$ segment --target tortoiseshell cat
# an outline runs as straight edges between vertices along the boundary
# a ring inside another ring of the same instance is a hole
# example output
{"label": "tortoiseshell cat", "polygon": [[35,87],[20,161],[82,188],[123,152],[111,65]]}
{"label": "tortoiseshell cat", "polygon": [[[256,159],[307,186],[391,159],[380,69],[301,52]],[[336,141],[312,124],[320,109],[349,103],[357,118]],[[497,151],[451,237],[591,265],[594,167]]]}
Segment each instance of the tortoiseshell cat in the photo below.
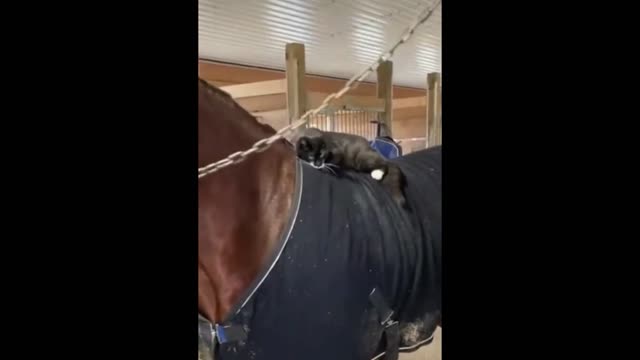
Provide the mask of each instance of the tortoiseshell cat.
{"label": "tortoiseshell cat", "polygon": [[372,148],[365,138],[351,134],[323,131],[316,128],[302,128],[298,133],[295,144],[298,157],[318,169],[327,169],[333,172],[331,167],[336,166],[343,169],[361,172],[370,172],[373,179],[380,181],[389,188],[394,199],[402,208],[407,204],[403,191],[405,178],[400,168],[396,165],[388,161]]}

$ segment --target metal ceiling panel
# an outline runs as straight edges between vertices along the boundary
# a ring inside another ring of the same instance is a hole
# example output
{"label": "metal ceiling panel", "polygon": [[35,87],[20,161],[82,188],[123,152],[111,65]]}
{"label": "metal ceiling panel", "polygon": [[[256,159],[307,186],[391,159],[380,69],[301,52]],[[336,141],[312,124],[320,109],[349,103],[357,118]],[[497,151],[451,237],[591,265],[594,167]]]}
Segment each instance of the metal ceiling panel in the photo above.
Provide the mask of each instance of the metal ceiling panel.
{"label": "metal ceiling panel", "polygon": [[[435,0],[412,1],[407,0],[199,0],[199,55],[201,59],[280,69],[285,68],[285,44],[291,42],[305,43],[307,73],[344,78],[350,78],[372,62],[397,41],[405,30],[422,10],[433,4]],[[439,6],[430,19],[417,29],[410,41],[398,48],[394,57],[394,85],[426,88],[426,73],[441,71],[441,11]],[[375,82],[375,74],[366,79]]]}

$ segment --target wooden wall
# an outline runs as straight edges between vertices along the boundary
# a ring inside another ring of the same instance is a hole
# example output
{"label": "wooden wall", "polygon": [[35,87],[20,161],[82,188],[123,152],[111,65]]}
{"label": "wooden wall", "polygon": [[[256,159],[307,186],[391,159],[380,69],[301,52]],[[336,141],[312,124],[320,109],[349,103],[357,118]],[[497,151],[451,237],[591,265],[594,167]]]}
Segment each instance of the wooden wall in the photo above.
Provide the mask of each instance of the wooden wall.
{"label": "wooden wall", "polygon": [[[285,73],[281,70],[276,70],[246,67],[235,65],[216,63],[201,60],[198,64],[200,77],[218,86],[223,86],[279,79],[285,79]],[[346,79],[336,79],[306,74],[306,82],[307,90],[313,92],[320,92],[331,93],[339,90],[344,86]],[[420,96],[425,96],[425,89],[419,89],[396,86],[394,86],[394,98],[402,98]],[[362,83],[357,88],[350,91],[349,94],[356,95],[376,96],[376,83]]]}
{"label": "wooden wall", "polygon": [[[217,86],[225,86],[272,80],[285,79],[285,71],[277,70],[245,67],[236,65],[199,61],[199,76],[205,80]],[[273,94],[275,95],[258,96],[238,99],[239,104],[257,116],[260,121],[269,124],[277,130],[288,124],[285,94]],[[392,129],[394,138],[401,139],[424,137],[426,132],[426,105],[410,107],[394,110],[393,115]],[[338,79],[309,75],[305,76],[307,91],[328,94],[340,90],[345,84],[346,79]],[[393,100],[401,99],[412,100],[407,98],[425,97],[427,90],[394,86],[393,93]],[[348,95],[376,96],[376,83],[361,83],[357,88],[350,91]],[[413,141],[403,143],[403,147],[407,153],[412,149],[424,148],[424,141]]]}

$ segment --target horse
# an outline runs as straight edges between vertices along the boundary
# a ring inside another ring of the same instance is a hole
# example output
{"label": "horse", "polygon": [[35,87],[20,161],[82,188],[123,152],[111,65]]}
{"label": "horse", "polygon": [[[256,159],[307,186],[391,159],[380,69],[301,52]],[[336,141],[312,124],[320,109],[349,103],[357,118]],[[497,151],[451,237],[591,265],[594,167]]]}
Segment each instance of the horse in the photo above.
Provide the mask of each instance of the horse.
{"label": "horse", "polygon": [[[198,187],[198,276],[199,354],[202,358],[231,359],[396,359],[399,352],[412,351],[430,342],[441,318],[441,153],[439,147],[422,150],[392,160],[406,173],[409,210],[398,207],[386,189],[366,174],[322,172],[299,160],[291,144],[283,139],[237,163],[201,178]],[[255,142],[276,134],[274,129],[258,121],[222,90],[199,78],[198,119],[198,158],[199,168],[251,147]]]}

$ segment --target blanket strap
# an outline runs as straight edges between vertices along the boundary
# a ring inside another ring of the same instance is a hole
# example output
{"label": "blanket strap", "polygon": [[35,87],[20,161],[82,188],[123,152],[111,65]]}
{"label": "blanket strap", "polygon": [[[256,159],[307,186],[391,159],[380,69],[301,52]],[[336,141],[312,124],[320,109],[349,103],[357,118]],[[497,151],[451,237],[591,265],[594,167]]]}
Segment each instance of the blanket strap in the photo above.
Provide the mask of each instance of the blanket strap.
{"label": "blanket strap", "polygon": [[383,333],[386,343],[386,348],[384,358],[384,360],[397,360],[399,354],[400,334],[398,321],[392,320],[394,312],[388,305],[384,297],[378,288],[374,288],[369,296],[369,300],[374,306],[379,315],[380,323],[384,328]]}
{"label": "blanket strap", "polygon": [[233,324],[224,326],[217,324],[213,324],[201,315],[198,313],[198,323],[199,345],[205,345],[207,349],[201,349],[207,351],[206,358],[210,360],[215,353],[217,344],[223,344],[233,342],[243,341],[247,339],[247,334],[242,325]]}
{"label": "blanket strap", "polygon": [[219,343],[222,344],[233,342],[243,341],[247,339],[247,334],[243,327],[244,326],[234,324],[225,326],[220,325],[216,323],[215,328],[216,337]]}

